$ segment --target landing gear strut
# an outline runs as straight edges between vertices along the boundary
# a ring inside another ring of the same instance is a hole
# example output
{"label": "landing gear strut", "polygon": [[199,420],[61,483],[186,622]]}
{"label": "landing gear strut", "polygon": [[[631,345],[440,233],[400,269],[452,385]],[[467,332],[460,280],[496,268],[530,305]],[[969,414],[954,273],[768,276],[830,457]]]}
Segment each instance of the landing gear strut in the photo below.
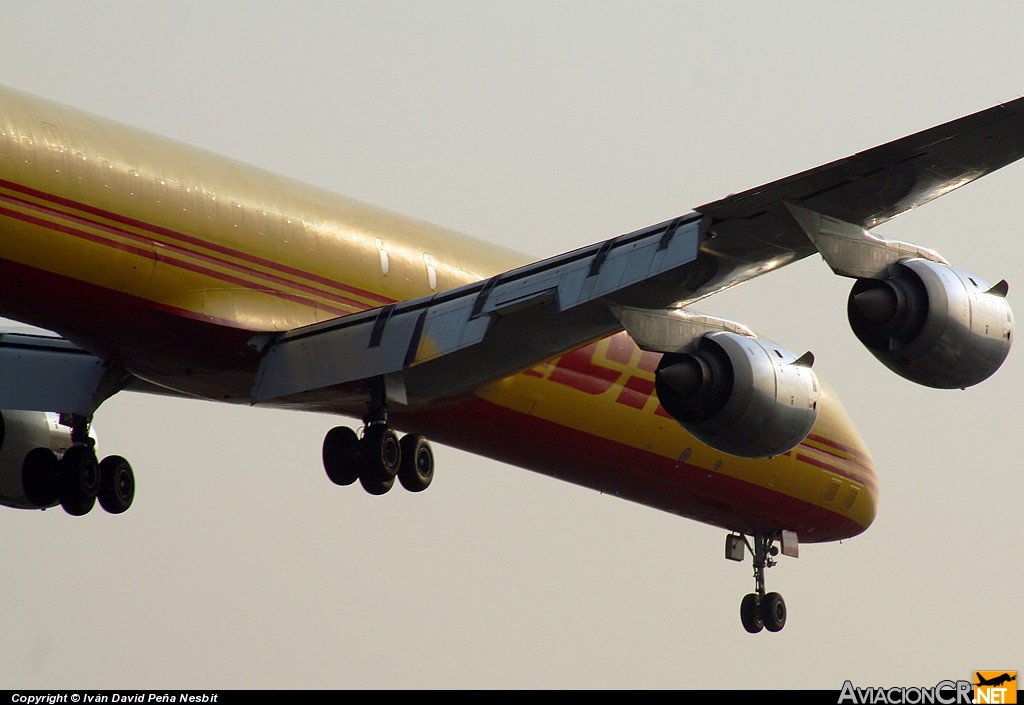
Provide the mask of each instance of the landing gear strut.
{"label": "landing gear strut", "polygon": [[786,624],[787,616],[787,608],[782,595],[776,592],[766,592],[764,570],[777,564],[775,558],[779,552],[779,547],[774,545],[777,540],[782,544],[783,552],[788,555],[797,556],[797,540],[794,532],[757,533],[753,534],[753,546],[743,534],[729,534],[726,541],[726,558],[737,561],[742,561],[744,557],[744,547],[749,548],[753,556],[753,563],[756,592],[745,595],[741,602],[740,617],[744,628],[750,633],[757,633],[765,629],[771,632],[781,631]]}
{"label": "landing gear strut", "polygon": [[407,434],[400,439],[388,423],[386,398],[382,382],[372,384],[371,396],[361,438],[349,427],[334,427],[325,436],[322,453],[324,468],[330,480],[339,485],[350,485],[358,480],[366,492],[373,495],[383,495],[393,487],[396,477],[406,490],[416,493],[425,490],[432,481],[434,464],[432,451],[426,438],[417,434]]}

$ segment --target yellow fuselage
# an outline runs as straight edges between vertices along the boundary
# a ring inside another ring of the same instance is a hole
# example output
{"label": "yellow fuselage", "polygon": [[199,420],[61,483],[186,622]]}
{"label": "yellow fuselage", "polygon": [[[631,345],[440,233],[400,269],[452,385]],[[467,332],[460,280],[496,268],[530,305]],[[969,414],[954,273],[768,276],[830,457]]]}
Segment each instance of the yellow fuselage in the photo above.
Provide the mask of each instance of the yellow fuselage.
{"label": "yellow fuselage", "polygon": [[[0,315],[56,331],[90,351],[121,364],[139,378],[170,392],[246,404],[259,357],[247,342],[256,332],[278,332],[476,281],[526,263],[527,257],[439,227],[374,208],[211,153],[0,87]],[[394,424],[483,455],[735,531],[795,530],[803,541],[835,540],[858,534],[872,523],[878,498],[877,478],[868,452],[835,395],[825,385],[817,423],[808,438],[790,453],[766,459],[739,459],[704,446],[664,413],[654,393],[655,354],[640,351],[624,332],[478,389],[474,394],[415,409],[392,408]],[[359,417],[366,407],[341,399],[332,411]]]}

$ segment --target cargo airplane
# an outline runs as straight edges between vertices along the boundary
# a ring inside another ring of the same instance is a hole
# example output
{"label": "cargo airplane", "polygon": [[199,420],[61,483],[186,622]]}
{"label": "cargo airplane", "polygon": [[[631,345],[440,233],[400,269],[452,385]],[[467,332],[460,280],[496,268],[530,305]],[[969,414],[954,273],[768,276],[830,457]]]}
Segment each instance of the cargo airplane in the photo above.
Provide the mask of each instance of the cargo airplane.
{"label": "cargo airplane", "polygon": [[354,419],[327,432],[321,452],[327,477],[337,485],[359,485],[371,495],[428,489],[435,473],[433,441],[724,529],[727,559],[753,558],[755,588],[740,601],[741,624],[750,632],[782,630],[788,609],[780,593],[766,591],[765,572],[780,554],[796,556],[800,542],[832,542],[862,533],[874,520],[880,489],[871,456],[832,389],[814,372],[811,352],[797,354],[732,321],[699,311],[714,294],[818,252],[835,273],[853,280],[846,312],[856,337],[890,370],[916,383],[938,388],[965,388],[992,376],[1008,355],[1013,327],[1006,286],[951,267],[936,251],[871,231],[889,220],[1024,156],[1024,99],[1014,100],[795,175],[702,205],[678,217],[540,261],[20,91],[0,90],[0,316],[32,327],[32,332],[4,330],[0,340],[0,502],[15,509],[61,508],[85,516],[96,504],[114,514],[130,508],[136,475],[125,457],[98,454],[92,422],[105,399],[125,391],[333,414]]}

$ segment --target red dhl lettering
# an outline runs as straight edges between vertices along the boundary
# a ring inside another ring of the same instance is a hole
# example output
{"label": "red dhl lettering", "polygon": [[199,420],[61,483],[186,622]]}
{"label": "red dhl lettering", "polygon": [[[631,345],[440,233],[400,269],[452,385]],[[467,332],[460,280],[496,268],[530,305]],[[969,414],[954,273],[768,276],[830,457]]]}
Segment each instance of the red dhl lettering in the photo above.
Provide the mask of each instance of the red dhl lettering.
{"label": "red dhl lettering", "polygon": [[566,385],[586,393],[597,395],[605,392],[612,388],[622,374],[621,370],[610,368],[602,365],[597,353],[598,344],[592,344],[567,354],[557,359],[554,369],[549,376],[549,380],[557,383]]}
{"label": "red dhl lettering", "polygon": [[[614,402],[638,409],[644,409],[655,394],[654,373],[660,360],[660,354],[639,350],[624,332],[607,339],[594,343],[527,370],[524,375],[545,379],[588,394],[597,395],[604,394],[618,385],[622,388]],[[667,418],[672,418],[659,403],[654,413]]]}

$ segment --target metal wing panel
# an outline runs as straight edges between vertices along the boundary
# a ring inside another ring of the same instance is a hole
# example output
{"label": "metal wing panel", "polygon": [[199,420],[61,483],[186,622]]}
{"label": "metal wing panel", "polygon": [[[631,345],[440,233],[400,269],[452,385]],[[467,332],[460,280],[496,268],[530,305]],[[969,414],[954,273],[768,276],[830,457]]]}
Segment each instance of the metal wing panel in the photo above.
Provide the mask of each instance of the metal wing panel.
{"label": "metal wing panel", "polygon": [[695,210],[713,218],[712,230],[727,237],[715,244],[720,250],[730,252],[756,250],[744,240],[753,236],[763,242],[793,249],[804,256],[815,251],[782,207],[786,201],[869,229],[1024,157],[1024,98],[1020,98],[800,173],[700,206]]}
{"label": "metal wing panel", "polygon": [[122,371],[110,368],[103,360],[77,347],[65,339],[49,335],[40,335],[17,332],[0,332],[0,408],[14,410],[90,414],[111,394],[124,386],[129,379]]}

